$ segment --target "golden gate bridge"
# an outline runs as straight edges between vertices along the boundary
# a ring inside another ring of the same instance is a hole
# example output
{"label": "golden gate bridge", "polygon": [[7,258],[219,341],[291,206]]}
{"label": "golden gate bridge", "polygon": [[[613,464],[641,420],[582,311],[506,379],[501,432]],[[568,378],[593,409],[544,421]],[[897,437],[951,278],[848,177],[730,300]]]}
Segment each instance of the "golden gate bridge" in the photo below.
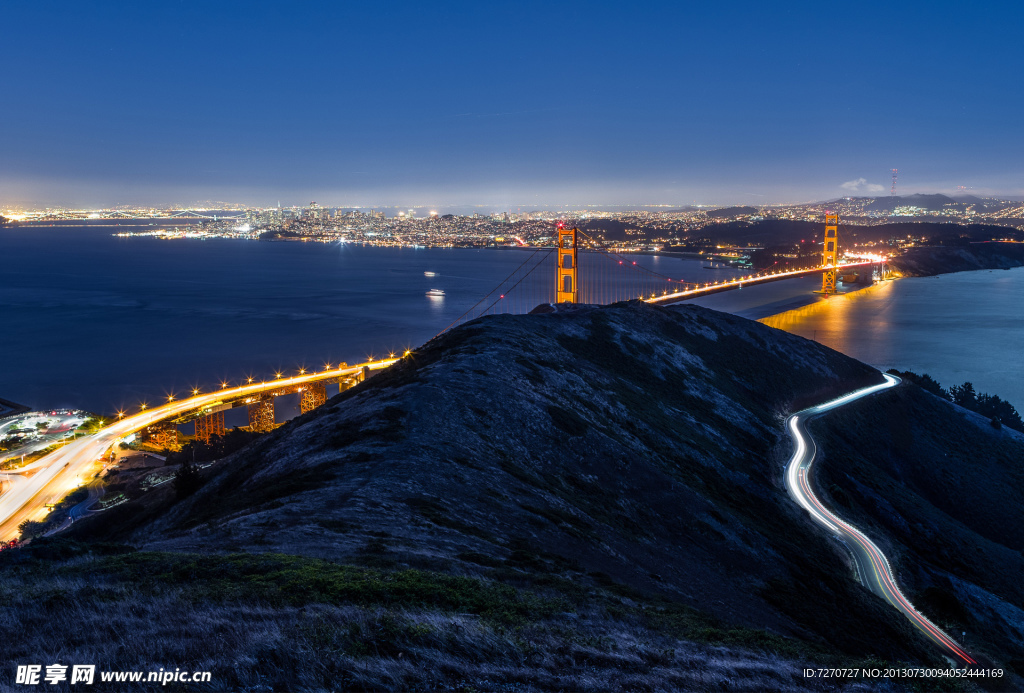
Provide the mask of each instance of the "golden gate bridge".
{"label": "golden gate bridge", "polygon": [[668,275],[643,266],[641,259],[648,256],[620,252],[576,228],[558,224],[556,247],[538,248],[529,254],[518,267],[470,308],[443,329],[442,333],[458,325],[486,315],[505,313],[528,313],[543,305],[556,306],[563,303],[605,305],[621,301],[638,300],[657,305],[665,305],[754,285],[818,274],[822,275],[822,295],[837,294],[837,277],[844,272],[866,270],[883,275],[885,260],[884,256],[865,254],[840,261],[838,239],[838,215],[827,215],[825,233],[820,261],[811,266],[760,269],[727,280],[701,281]]}

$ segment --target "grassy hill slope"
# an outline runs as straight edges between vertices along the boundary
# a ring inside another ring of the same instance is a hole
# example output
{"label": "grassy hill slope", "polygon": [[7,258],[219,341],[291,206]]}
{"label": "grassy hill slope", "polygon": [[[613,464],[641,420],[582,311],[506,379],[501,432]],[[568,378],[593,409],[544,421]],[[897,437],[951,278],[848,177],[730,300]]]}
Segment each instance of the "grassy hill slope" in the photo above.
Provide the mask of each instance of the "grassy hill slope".
{"label": "grassy hill slope", "polygon": [[[742,690],[832,690],[798,673],[807,662],[848,666],[883,660],[940,663],[933,649],[897,613],[856,583],[848,557],[788,500],[780,480],[790,446],[781,426],[786,413],[882,378],[876,370],[810,341],[742,319],[697,307],[663,308],[631,303],[538,315],[485,317],[434,340],[396,365],[208,469],[201,490],[177,502],[168,484],[71,528],[81,543],[45,541],[0,557],[8,619],[0,628],[16,661],[64,657],[115,662],[118,669],[153,661],[198,669],[232,661],[222,680],[224,687],[463,687],[477,689],[735,688]],[[48,617],[61,621],[49,635],[26,637],[15,624],[45,622]],[[890,684],[864,681],[861,690]]]}

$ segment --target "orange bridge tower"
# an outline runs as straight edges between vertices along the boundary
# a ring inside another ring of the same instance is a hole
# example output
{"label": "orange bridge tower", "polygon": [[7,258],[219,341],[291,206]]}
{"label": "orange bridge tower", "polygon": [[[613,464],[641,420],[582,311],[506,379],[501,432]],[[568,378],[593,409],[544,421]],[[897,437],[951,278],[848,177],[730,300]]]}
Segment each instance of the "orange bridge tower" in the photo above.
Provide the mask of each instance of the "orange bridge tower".
{"label": "orange bridge tower", "polygon": [[569,302],[575,304],[578,300],[577,243],[578,228],[566,229],[559,222],[558,229],[556,303]]}
{"label": "orange bridge tower", "polygon": [[823,248],[822,265],[831,269],[826,269],[822,277],[822,293],[827,295],[836,293],[836,278],[837,272],[835,268],[838,263],[838,241],[837,237],[838,215],[832,214],[827,214]]}

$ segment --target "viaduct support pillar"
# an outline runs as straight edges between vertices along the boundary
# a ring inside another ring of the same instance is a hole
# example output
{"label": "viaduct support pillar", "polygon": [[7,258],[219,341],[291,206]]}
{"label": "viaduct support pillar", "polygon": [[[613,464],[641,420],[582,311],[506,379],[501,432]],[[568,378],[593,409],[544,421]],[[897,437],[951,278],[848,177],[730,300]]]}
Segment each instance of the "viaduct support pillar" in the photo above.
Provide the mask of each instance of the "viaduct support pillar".
{"label": "viaduct support pillar", "polygon": [[218,411],[205,416],[201,416],[195,420],[195,435],[196,439],[209,443],[212,436],[225,436],[224,411]]}
{"label": "viaduct support pillar", "polygon": [[178,440],[178,433],[176,425],[169,421],[164,421],[153,425],[147,428],[147,436],[152,443],[160,448],[175,451],[179,449]]}
{"label": "viaduct support pillar", "polygon": [[300,410],[303,414],[316,408],[326,402],[327,397],[326,392],[326,385],[322,382],[315,382],[307,384],[301,394],[300,405]]}
{"label": "viaduct support pillar", "polygon": [[262,398],[248,407],[249,424],[250,430],[260,432],[267,432],[273,429],[275,421],[274,399],[272,395],[262,397]]}

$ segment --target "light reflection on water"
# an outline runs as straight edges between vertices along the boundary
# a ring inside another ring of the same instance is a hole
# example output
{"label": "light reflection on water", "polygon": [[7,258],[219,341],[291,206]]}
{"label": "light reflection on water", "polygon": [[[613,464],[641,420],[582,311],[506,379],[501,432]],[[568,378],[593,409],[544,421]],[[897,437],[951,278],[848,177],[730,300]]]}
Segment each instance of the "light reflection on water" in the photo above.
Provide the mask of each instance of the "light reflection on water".
{"label": "light reflection on water", "polygon": [[878,284],[848,295],[832,297],[772,316],[761,318],[760,322],[816,341],[882,369],[895,368],[929,374],[945,386],[971,381],[978,390],[997,395],[1024,409],[1024,369],[1020,354],[1024,331],[1024,267],[1011,270],[978,271],[922,278],[908,278]]}

